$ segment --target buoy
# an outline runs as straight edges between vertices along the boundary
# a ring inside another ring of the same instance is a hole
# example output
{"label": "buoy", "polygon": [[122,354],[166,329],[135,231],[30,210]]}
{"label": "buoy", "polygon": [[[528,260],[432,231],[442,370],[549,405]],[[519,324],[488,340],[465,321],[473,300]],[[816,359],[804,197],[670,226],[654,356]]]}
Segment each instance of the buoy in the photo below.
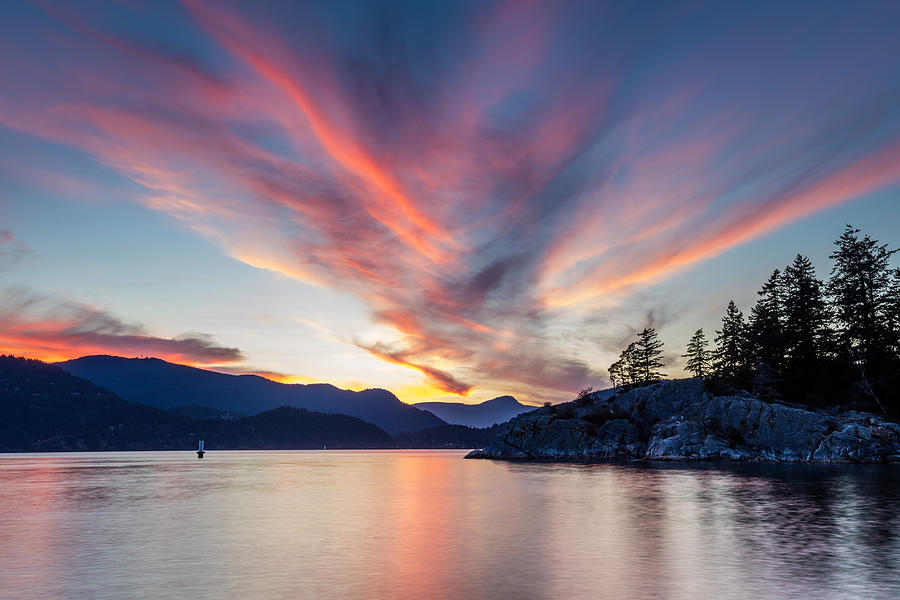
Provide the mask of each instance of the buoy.
{"label": "buoy", "polygon": [[197,452],[198,459],[202,459],[203,458],[205,453],[204,446],[204,440],[202,434],[199,438],[199,444]]}

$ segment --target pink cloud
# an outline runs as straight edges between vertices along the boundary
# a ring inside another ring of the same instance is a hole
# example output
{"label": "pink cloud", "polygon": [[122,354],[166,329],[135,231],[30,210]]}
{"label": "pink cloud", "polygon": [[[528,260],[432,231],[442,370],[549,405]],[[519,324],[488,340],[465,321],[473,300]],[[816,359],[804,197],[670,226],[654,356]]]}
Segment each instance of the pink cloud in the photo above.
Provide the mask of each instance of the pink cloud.
{"label": "pink cloud", "polygon": [[[368,64],[369,56],[329,50],[334,41],[317,26],[288,37],[265,14],[187,1],[197,37],[209,42],[205,60],[107,31],[88,16],[57,8],[47,10],[68,30],[42,41],[68,76],[47,69],[39,54],[20,57],[0,72],[25,82],[12,93],[0,93],[0,125],[84,150],[145,190],[140,201],[193,227],[238,260],[308,282],[353,293],[370,307],[374,322],[394,329],[392,340],[364,340],[359,347],[388,362],[415,369],[436,388],[462,396],[481,386],[500,386],[531,399],[555,399],[603,376],[595,364],[566,350],[573,330],[585,325],[583,312],[563,308],[599,298],[608,302],[799,219],[898,182],[898,146],[869,146],[835,159],[798,188],[778,168],[803,172],[820,152],[815,115],[798,115],[791,135],[755,136],[768,118],[749,104],[718,111],[703,104],[717,93],[713,76],[689,80],[690,55],[672,77],[635,67],[624,51],[630,39],[604,53],[583,39],[565,47],[580,30],[568,5],[500,2],[462,20],[445,53],[454,58],[452,68],[437,60],[420,67],[418,50],[394,49],[412,63]],[[99,349],[158,353],[192,362],[240,360],[240,353],[203,338],[159,339],[141,330],[82,329],[52,320],[22,321],[7,330],[4,344],[50,353]],[[419,87],[417,76],[434,83]]]}

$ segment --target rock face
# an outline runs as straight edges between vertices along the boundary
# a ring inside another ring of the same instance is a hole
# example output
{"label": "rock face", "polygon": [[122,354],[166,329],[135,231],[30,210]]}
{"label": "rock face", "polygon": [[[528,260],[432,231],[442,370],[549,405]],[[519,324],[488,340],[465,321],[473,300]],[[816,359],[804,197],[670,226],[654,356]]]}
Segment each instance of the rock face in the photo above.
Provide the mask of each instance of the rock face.
{"label": "rock face", "polygon": [[900,462],[900,426],[873,414],[850,411],[837,414],[766,402],[748,395],[712,397],[699,380],[689,379],[664,382],[636,389],[607,400],[590,396],[582,400],[534,410],[512,419],[485,449],[472,451],[466,458],[481,458],[586,461],[633,459],[670,460],[733,460],[807,462]]}

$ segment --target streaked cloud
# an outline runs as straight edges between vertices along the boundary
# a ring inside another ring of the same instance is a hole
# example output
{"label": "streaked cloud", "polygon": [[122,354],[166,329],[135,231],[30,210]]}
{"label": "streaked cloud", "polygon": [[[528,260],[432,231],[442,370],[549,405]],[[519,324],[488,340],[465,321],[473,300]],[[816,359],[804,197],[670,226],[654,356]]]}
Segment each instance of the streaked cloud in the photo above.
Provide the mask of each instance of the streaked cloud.
{"label": "streaked cloud", "polygon": [[11,289],[0,295],[0,353],[29,356],[48,361],[58,361],[91,354],[112,354],[124,356],[152,356],[175,362],[198,366],[241,361],[243,357],[239,349],[220,345],[211,336],[200,333],[188,333],[170,338],[151,335],[141,324],[126,322],[104,310],[82,304],[60,301],[21,289]]}
{"label": "streaked cloud", "polygon": [[409,351],[398,351],[389,349],[383,344],[377,343],[371,346],[361,344],[357,345],[382,360],[416,370],[422,373],[433,387],[442,391],[463,396],[467,395],[473,387],[460,381],[448,373],[435,368],[412,362],[406,357],[413,353]]}
{"label": "streaked cloud", "polygon": [[[374,332],[359,336],[355,346],[388,363],[417,370],[432,388],[461,396],[487,386],[533,400],[556,399],[602,378],[609,341],[638,326],[644,306],[627,312],[641,290],[808,216],[899,184],[900,84],[895,64],[897,7],[882,5],[849,16],[838,4],[818,7],[816,24],[810,23],[803,7],[772,3],[757,10],[728,3],[687,7],[678,2],[647,7],[587,2],[358,3],[354,5],[296,4],[277,14],[267,5],[189,2],[172,9],[146,10],[140,34],[127,25],[137,16],[127,8],[74,11],[62,2],[26,16],[0,50],[18,58],[0,63],[0,76],[17,85],[0,89],[0,125],[89,153],[95,160],[139,185],[144,206],[168,214],[241,262],[315,285],[353,294],[369,307]],[[202,336],[190,340],[159,339],[157,348],[215,362],[215,351],[240,359]],[[88,340],[116,345],[145,334],[109,326]],[[34,52],[14,52],[26,42]]]}

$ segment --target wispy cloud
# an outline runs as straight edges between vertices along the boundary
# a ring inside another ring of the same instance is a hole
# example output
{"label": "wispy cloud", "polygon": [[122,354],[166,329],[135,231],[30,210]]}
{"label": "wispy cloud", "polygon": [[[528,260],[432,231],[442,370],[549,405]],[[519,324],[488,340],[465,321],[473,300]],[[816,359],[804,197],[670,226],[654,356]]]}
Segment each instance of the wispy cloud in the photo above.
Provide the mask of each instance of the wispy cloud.
{"label": "wispy cloud", "polygon": [[220,345],[211,336],[200,333],[188,333],[170,338],[151,335],[141,324],[126,322],[104,310],[86,305],[58,300],[21,289],[11,289],[0,295],[0,352],[34,357],[50,361],[64,360],[91,354],[109,354],[129,356],[152,356],[191,365],[206,365],[241,361],[243,357],[239,349]]}
{"label": "wispy cloud", "polygon": [[408,357],[413,352],[391,350],[381,343],[377,343],[371,346],[358,343],[359,347],[367,351],[381,360],[411,368],[424,374],[429,383],[439,390],[450,393],[465,396],[470,392],[472,386],[460,381],[448,373],[435,368],[411,362]]}
{"label": "wispy cloud", "polygon": [[[151,22],[140,37],[89,12],[49,7],[45,21],[22,29],[41,40],[41,49],[0,66],[0,76],[22,84],[0,94],[0,125],[81,149],[142,186],[146,206],[173,215],[244,263],[358,296],[371,310],[373,322],[393,330],[389,337],[358,340],[358,347],[383,360],[417,370],[439,390],[462,395],[487,384],[536,400],[553,399],[604,377],[590,350],[604,354],[614,333],[594,313],[626,305],[641,288],[827,208],[897,184],[900,87],[890,53],[898,50],[890,15],[847,17],[824,8],[817,29],[790,7],[773,7],[779,18],[761,20],[737,5],[732,16],[672,4],[645,18],[622,6],[593,3],[432,3],[413,12],[386,2],[346,8],[295,6],[283,22],[260,9],[190,1],[168,16],[192,32],[192,44],[168,37]],[[237,351],[196,336],[187,340],[159,340],[156,352],[183,350],[194,362]],[[144,334],[108,326],[96,334],[135,340]],[[733,35],[732,43],[710,51],[711,31]],[[808,34],[802,49],[791,38],[798,22]],[[596,345],[587,352],[572,351],[574,337]],[[831,89],[852,84],[858,94],[833,95]],[[853,48],[832,50],[842,39],[853,39]],[[856,56],[865,56],[867,69],[857,69]],[[13,55],[9,38],[0,48]]]}

